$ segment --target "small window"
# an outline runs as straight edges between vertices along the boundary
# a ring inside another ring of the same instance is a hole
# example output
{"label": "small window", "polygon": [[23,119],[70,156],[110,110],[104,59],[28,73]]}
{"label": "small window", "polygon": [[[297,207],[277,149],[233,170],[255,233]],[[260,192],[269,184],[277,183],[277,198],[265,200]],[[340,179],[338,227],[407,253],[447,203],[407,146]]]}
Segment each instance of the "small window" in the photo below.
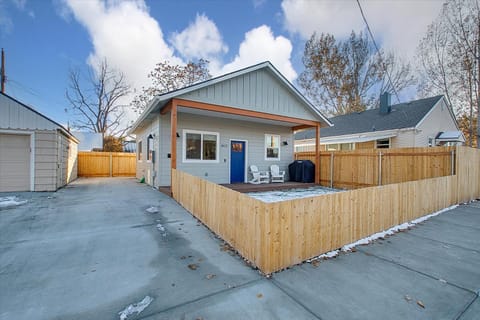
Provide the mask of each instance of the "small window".
{"label": "small window", "polygon": [[154,140],[152,135],[150,135],[147,139],[147,161],[151,161],[153,157],[154,145],[153,146]]}
{"label": "small window", "polygon": [[137,147],[137,158],[140,162],[142,159],[142,141],[139,141]]}
{"label": "small window", "polygon": [[184,130],[183,134],[184,138],[183,149],[183,162],[218,162],[219,134],[214,132],[205,132],[189,130]]}
{"label": "small window", "polygon": [[266,134],[265,137],[265,160],[280,160],[280,136],[278,135]]}
{"label": "small window", "polygon": [[380,149],[383,148],[390,148],[390,139],[388,138],[386,139],[382,139],[376,140],[376,148]]}

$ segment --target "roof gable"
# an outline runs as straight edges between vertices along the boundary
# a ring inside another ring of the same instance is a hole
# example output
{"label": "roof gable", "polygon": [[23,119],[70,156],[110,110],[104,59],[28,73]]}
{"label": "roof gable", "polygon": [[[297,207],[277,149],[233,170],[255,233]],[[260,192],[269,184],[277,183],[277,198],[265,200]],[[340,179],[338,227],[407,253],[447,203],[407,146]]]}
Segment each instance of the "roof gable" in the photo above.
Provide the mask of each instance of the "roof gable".
{"label": "roof gable", "polygon": [[[410,102],[392,105],[390,114],[380,114],[379,109],[372,109],[361,112],[342,115],[330,118],[330,120],[334,125],[333,127],[325,128],[321,130],[321,137],[327,137],[338,136],[361,133],[399,129],[414,128],[423,120],[432,109],[444,96],[436,96],[434,97],[416,100]],[[307,131],[296,133],[296,139],[309,139],[314,137],[314,131],[309,130]]]}
{"label": "roof gable", "polygon": [[0,93],[0,104],[2,115],[0,118],[0,128],[13,129],[46,130],[59,130],[67,136],[76,140],[77,140],[72,134],[61,125],[25,104],[10,96],[4,93]]}
{"label": "roof gable", "polygon": [[144,112],[133,126],[132,131],[151,113],[160,110],[173,98],[179,98],[248,110],[282,115],[321,122],[327,126],[331,125],[328,119],[320,112],[269,62],[265,62],[252,66],[227,74],[157,96],[151,101]]}

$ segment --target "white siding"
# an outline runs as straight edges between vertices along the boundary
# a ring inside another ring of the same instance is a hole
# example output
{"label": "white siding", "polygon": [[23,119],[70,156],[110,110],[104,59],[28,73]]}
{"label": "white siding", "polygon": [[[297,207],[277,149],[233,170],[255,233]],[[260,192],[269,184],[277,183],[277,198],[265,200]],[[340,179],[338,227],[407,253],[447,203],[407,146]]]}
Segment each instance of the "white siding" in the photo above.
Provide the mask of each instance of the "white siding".
{"label": "white siding", "polygon": [[205,87],[183,95],[179,96],[179,98],[213,104],[234,107],[248,110],[312,120],[319,121],[313,112],[306,107],[305,103],[295,96],[287,86],[279,80],[267,69],[261,69],[256,71],[249,73]]}
{"label": "white siding", "polygon": [[57,141],[57,133],[54,131],[37,131],[35,134],[35,175],[34,182],[35,186],[34,191],[55,191],[57,188],[57,162],[58,158]]}
{"label": "white siding", "polygon": [[158,163],[158,158],[159,154],[158,150],[160,138],[159,135],[159,117],[157,116],[154,120],[142,129],[137,130],[136,135],[137,149],[138,147],[138,142],[142,140],[142,159],[140,162],[138,159],[138,149],[137,152],[137,159],[136,176],[138,179],[145,178],[145,182],[150,185],[155,186],[159,186],[158,181],[158,172],[159,171],[155,170],[154,164],[151,160],[147,160],[147,146],[148,142],[147,139],[150,134],[154,135],[153,144],[153,149],[155,152],[155,163]]}
{"label": "white siding", "polygon": [[412,130],[404,131],[400,131],[396,137],[392,137],[391,140],[391,148],[415,147],[415,132],[413,128]]}
{"label": "white siding", "polygon": [[[179,113],[178,118],[177,130],[181,137],[177,139],[177,168],[188,173],[198,176],[216,183],[230,183],[230,140],[239,139],[248,141],[247,158],[247,170],[249,165],[257,165],[260,171],[268,171],[271,164],[278,164],[281,170],[287,170],[288,164],[293,161],[293,136],[291,128],[282,126],[275,126],[243,121],[215,118],[183,113]],[[182,129],[216,132],[219,133],[220,145],[218,159],[219,157],[219,163],[184,163],[182,158],[183,142]],[[269,161],[265,160],[265,134],[271,134],[280,135],[280,141],[288,141],[288,146],[280,146],[280,161]]]}
{"label": "white siding", "polygon": [[433,108],[423,121],[418,127],[419,131],[415,138],[415,147],[428,147],[428,137],[435,138],[437,134],[441,131],[457,131],[458,129],[456,123],[443,99],[441,99]]}

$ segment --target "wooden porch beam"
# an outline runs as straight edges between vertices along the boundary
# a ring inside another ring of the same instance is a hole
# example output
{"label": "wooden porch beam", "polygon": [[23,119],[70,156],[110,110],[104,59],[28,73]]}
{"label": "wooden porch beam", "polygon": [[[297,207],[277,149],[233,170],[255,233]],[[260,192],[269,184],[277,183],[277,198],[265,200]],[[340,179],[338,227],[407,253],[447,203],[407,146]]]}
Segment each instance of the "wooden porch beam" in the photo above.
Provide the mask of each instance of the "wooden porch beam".
{"label": "wooden porch beam", "polygon": [[176,99],[172,99],[174,105],[190,108],[198,109],[228,114],[262,119],[285,122],[295,124],[306,125],[311,127],[315,127],[321,123],[311,120],[307,120],[291,117],[260,112],[256,111],[246,110],[236,108],[204,103],[200,102],[182,99],[178,99],[174,98]]}
{"label": "wooden porch beam", "polygon": [[170,100],[165,107],[161,109],[160,114],[162,115],[166,114],[172,110],[172,100]]}

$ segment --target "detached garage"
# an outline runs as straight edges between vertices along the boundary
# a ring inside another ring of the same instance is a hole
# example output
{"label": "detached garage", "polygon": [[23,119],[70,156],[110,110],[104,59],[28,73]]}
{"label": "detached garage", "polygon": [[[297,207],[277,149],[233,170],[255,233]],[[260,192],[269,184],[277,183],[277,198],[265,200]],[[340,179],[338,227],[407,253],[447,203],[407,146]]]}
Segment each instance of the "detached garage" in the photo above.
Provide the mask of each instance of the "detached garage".
{"label": "detached garage", "polygon": [[77,178],[77,154],[78,140],[67,130],[59,124],[6,94],[0,93],[0,192],[21,191],[54,191]]}

